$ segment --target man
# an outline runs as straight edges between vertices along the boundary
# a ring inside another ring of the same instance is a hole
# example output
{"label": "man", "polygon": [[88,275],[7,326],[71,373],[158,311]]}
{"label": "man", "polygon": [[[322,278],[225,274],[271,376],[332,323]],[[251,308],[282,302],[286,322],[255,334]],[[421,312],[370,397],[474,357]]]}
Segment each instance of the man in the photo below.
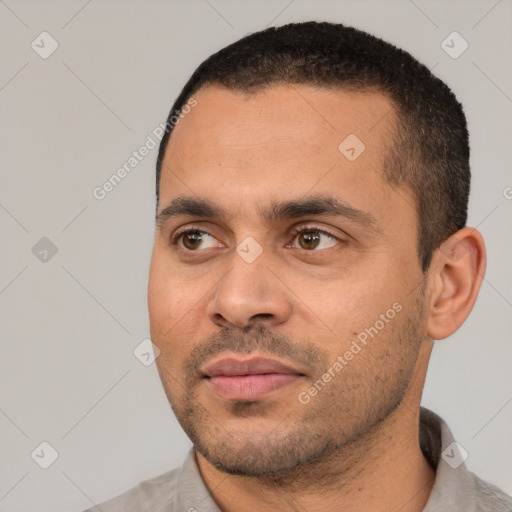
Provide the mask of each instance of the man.
{"label": "man", "polygon": [[463,462],[463,454],[442,419],[419,406],[433,340],[446,338],[458,329],[473,308],[487,264],[484,243],[478,230],[466,227],[470,176],[468,136],[463,109],[447,86],[404,51],[356,29],[337,24],[308,22],[273,28],[246,37],[211,56],[195,71],[171,110],[157,161],[157,227],[150,273],[148,297],[152,340],[160,351],[156,366],[176,417],[194,445],[181,468],[142,483],[124,495],[98,506],[104,511],[370,511],[511,510],[512,499],[469,472]]}

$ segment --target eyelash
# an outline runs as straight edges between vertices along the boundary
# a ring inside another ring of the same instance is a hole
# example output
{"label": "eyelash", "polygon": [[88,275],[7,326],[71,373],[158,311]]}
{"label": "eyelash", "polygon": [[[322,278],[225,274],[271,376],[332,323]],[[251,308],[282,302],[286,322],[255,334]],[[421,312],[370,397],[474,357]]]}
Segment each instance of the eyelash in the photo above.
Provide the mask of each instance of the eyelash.
{"label": "eyelash", "polygon": [[[310,225],[303,225],[295,227],[290,234],[294,239],[300,234],[306,232],[317,232],[326,235],[331,238],[341,243],[343,240],[333,234],[318,226],[312,224]],[[202,228],[200,228],[197,226],[192,226],[177,233],[173,236],[171,241],[172,245],[176,245],[180,238],[190,233],[203,233],[215,238],[212,234]],[[200,252],[198,251],[192,251],[185,249],[182,249],[189,252]],[[317,251],[307,251],[310,252],[319,252]],[[181,250],[182,248],[178,246]]]}

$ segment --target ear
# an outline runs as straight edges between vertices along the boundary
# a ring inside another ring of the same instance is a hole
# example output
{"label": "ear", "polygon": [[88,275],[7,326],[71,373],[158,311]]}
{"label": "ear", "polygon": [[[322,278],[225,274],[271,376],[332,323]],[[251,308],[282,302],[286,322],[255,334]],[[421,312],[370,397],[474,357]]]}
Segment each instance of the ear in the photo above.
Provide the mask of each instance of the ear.
{"label": "ear", "polygon": [[463,228],[451,236],[435,251],[427,278],[429,294],[427,325],[427,335],[433,339],[443,339],[454,333],[464,322],[473,308],[484,276],[486,265],[486,254],[484,241],[480,232],[473,228]]}

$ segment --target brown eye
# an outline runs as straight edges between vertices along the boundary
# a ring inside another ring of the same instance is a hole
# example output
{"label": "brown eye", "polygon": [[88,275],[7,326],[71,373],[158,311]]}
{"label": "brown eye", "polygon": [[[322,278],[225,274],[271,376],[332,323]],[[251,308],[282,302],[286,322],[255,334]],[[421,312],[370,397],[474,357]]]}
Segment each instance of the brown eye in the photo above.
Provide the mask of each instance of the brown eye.
{"label": "brown eye", "polygon": [[296,241],[293,246],[297,248],[313,252],[331,247],[337,244],[340,240],[335,237],[326,231],[315,228],[309,227],[305,229],[298,229],[293,233]]}
{"label": "brown eye", "polygon": [[298,240],[301,248],[306,249],[315,249],[318,245],[320,240],[320,236],[315,232],[310,231],[308,232],[303,232],[298,236]]}
{"label": "brown eye", "polygon": [[197,250],[207,249],[212,247],[219,246],[219,244],[215,244],[216,239],[208,233],[202,230],[196,229],[189,229],[179,233],[173,237],[172,243],[182,249],[191,252],[200,252]]}
{"label": "brown eye", "polygon": [[183,244],[187,249],[191,250],[195,250],[200,246],[203,239],[201,234],[197,231],[193,231],[191,232],[185,233],[181,235]]}

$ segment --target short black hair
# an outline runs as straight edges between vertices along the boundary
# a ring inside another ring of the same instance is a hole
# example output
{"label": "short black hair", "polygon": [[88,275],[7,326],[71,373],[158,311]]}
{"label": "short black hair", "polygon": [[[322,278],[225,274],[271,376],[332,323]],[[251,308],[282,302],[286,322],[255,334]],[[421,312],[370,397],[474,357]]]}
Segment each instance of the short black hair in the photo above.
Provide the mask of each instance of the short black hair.
{"label": "short black hair", "polygon": [[186,84],[172,107],[160,145],[156,168],[156,192],[158,205],[160,176],[166,148],[175,123],[171,122],[196,92],[205,85],[219,85],[234,91],[255,92],[274,86],[290,84],[302,84],[323,88],[362,92],[373,91],[383,93],[393,105],[395,120],[390,148],[382,161],[384,177],[390,185],[407,185],[415,196],[418,221],[418,252],[423,272],[429,268],[434,250],[447,238],[466,225],[470,184],[469,141],[466,120],[462,107],[449,87],[407,52],[366,32],[340,24],[310,21],[269,28],[246,36],[212,55],[200,64]]}

